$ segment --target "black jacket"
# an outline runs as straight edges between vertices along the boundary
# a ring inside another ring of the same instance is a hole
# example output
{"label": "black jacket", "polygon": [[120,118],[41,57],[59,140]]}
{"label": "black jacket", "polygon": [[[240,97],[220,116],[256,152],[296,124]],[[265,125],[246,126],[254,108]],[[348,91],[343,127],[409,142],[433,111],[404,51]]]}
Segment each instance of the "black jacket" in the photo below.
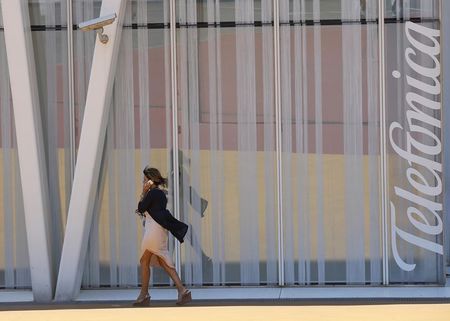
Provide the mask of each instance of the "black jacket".
{"label": "black jacket", "polygon": [[158,188],[154,188],[149,190],[143,199],[139,202],[137,212],[143,214],[147,211],[153,219],[164,228],[170,231],[174,237],[178,239],[180,243],[184,243],[184,238],[186,234],[188,229],[188,225],[176,219],[166,208],[167,202],[167,198],[164,191]]}

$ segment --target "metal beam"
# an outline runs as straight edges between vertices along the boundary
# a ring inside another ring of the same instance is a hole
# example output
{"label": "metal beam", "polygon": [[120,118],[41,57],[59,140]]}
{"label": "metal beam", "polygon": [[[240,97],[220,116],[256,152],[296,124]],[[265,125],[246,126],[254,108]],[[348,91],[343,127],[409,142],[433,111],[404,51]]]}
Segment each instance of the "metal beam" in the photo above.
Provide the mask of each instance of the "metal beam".
{"label": "metal beam", "polygon": [[385,0],[378,0],[379,18],[379,68],[379,93],[380,115],[380,184],[381,206],[381,233],[382,247],[383,285],[389,285],[389,264],[388,260],[389,254],[388,245],[388,225],[387,221],[388,205],[387,182],[387,167],[386,134],[386,109],[385,74]]}
{"label": "metal beam", "polygon": [[66,13],[67,17],[67,37],[68,79],[68,98],[69,120],[69,138],[70,160],[70,182],[72,183],[76,161],[76,150],[75,127],[75,98],[74,91],[75,93],[74,82],[74,63],[73,40],[73,0],[67,0],[67,9]]}
{"label": "metal beam", "polygon": [[[173,159],[172,157],[173,175],[173,196],[174,216],[178,219],[180,219],[180,206],[179,177],[180,173],[179,168],[179,153],[178,130],[178,112],[177,95],[178,91],[177,76],[177,66],[176,62],[177,56],[176,45],[176,7],[175,0],[170,0],[169,6],[170,12],[170,44],[171,88],[172,116],[172,151]],[[175,242],[175,266],[178,273],[181,274],[181,251],[179,242]]]}
{"label": "metal beam", "polygon": [[102,44],[97,36],[95,47],[83,121],[76,165],[75,169],[73,187],[69,205],[68,216],[55,296],[55,301],[68,301],[74,299],[79,293],[90,231],[97,186],[99,182],[99,173],[106,130],[109,114],[114,80],[123,22],[126,4],[126,0],[104,0],[102,4],[100,16],[116,13],[118,19],[112,24],[104,27],[104,33],[108,35],[109,40],[106,44]]}
{"label": "metal beam", "polygon": [[441,116],[443,121],[443,132],[442,136],[443,142],[443,162],[444,170],[443,174],[444,178],[444,212],[443,210],[446,229],[444,227],[444,245],[446,249],[444,257],[444,265],[450,266],[450,217],[448,211],[450,207],[450,141],[449,137],[450,133],[450,111],[446,110],[450,107],[450,2],[441,0],[440,4],[441,28],[441,35],[442,51],[441,55],[442,69],[441,81],[442,87],[442,99],[441,97],[443,115]]}
{"label": "metal beam", "polygon": [[11,87],[21,180],[23,196],[31,278],[34,300],[40,302],[48,302],[52,299],[54,285],[50,253],[50,232],[49,221],[50,208],[47,175],[38,92],[33,48],[28,7],[28,2],[23,0],[17,1],[1,0],[1,8],[3,17],[5,40]]}
{"label": "metal beam", "polygon": [[284,237],[283,214],[283,192],[282,145],[282,131],[281,98],[280,60],[280,31],[279,0],[273,0],[274,34],[274,71],[275,85],[274,89],[275,105],[275,121],[276,153],[277,181],[276,185],[277,189],[277,202],[278,250],[278,282],[279,286],[285,286],[284,249]]}

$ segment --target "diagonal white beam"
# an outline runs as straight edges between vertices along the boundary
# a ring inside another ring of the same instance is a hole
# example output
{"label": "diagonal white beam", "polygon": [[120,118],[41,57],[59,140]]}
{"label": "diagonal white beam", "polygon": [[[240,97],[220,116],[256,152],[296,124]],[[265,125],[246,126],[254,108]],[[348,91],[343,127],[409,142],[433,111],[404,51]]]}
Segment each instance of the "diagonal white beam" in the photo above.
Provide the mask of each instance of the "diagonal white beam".
{"label": "diagonal white beam", "polygon": [[49,200],[47,176],[37,84],[34,56],[27,1],[0,0],[4,25],[5,40],[11,87],[18,151],[25,215],[25,219],[30,265],[31,278],[34,300],[40,302],[48,302],[52,300],[53,294],[53,277],[50,253],[49,228]]}
{"label": "diagonal white beam", "polygon": [[93,212],[94,202],[99,176],[99,172],[107,122],[109,115],[113,84],[119,48],[126,2],[125,0],[103,0],[100,15],[104,16],[115,13],[117,14],[116,22],[104,28],[104,32],[109,38],[108,44],[102,44],[97,36],[95,47],[83,121],[72,190],[69,206],[67,222],[55,296],[56,301],[68,301],[73,299],[78,295],[80,288]]}

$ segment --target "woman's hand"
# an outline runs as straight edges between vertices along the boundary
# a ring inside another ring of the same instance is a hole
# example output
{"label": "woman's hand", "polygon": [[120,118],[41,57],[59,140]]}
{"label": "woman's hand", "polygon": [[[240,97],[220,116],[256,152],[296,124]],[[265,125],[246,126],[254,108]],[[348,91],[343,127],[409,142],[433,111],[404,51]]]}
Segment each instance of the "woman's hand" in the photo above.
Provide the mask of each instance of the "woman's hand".
{"label": "woman's hand", "polygon": [[142,195],[145,195],[151,187],[153,184],[154,183],[150,180],[149,180],[145,182],[144,181],[142,191]]}

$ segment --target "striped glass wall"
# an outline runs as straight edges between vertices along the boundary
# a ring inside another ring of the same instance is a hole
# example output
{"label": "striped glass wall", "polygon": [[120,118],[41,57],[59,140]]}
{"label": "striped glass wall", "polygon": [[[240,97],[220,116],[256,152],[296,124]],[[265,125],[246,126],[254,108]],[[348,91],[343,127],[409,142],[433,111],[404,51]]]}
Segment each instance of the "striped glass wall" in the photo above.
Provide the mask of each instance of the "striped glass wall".
{"label": "striped glass wall", "polygon": [[[141,187],[142,169],[147,164],[157,167],[169,178],[169,209],[191,227],[184,244],[179,247],[171,238],[169,244],[186,285],[210,286],[239,285],[275,285],[308,286],[318,285],[443,284],[444,274],[442,164],[442,137],[441,92],[435,92],[442,77],[437,49],[440,41],[440,0],[384,0],[385,11],[380,13],[379,0],[127,0],[127,4],[100,176],[82,283],[83,288],[114,287],[137,287],[140,283],[138,267],[142,226],[134,212]],[[53,265],[58,269],[77,148],[82,125],[96,34],[79,30],[76,24],[99,16],[101,0],[73,0],[73,63],[68,51],[67,1],[29,0],[29,8],[50,188]],[[26,288],[31,287],[20,177],[3,29],[0,17],[0,104],[0,288]],[[152,285],[170,285],[168,277],[157,268],[152,272]],[[424,160],[410,163],[401,152],[407,148]],[[179,197],[179,209],[175,208],[174,196]],[[175,6],[175,17],[170,16],[171,6]],[[172,40],[171,27],[176,29]]]}

